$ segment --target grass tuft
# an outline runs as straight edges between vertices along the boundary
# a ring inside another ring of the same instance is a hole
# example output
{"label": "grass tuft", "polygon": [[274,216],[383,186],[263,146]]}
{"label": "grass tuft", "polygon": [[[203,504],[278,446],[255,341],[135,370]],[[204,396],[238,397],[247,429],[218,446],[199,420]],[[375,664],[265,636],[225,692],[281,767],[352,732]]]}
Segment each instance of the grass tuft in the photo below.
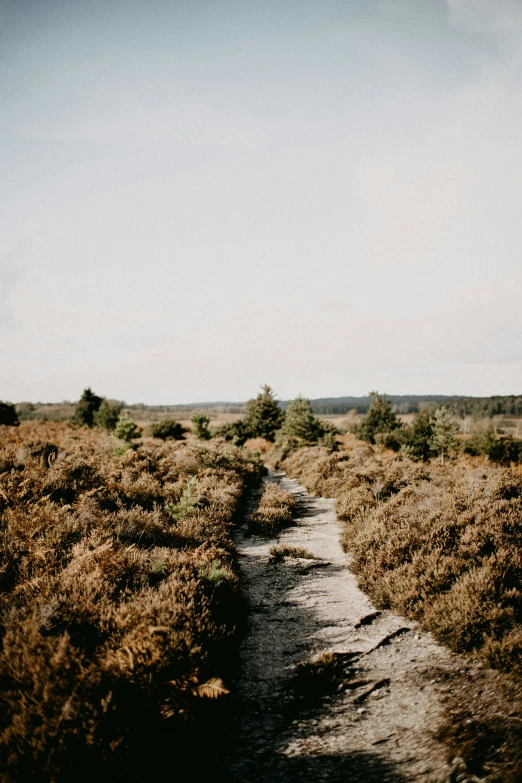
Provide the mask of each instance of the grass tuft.
{"label": "grass tuft", "polygon": [[310,551],[302,547],[293,547],[281,545],[276,545],[271,547],[269,554],[271,563],[276,563],[281,562],[287,558],[293,558],[297,559],[301,558],[306,559],[317,559]]}

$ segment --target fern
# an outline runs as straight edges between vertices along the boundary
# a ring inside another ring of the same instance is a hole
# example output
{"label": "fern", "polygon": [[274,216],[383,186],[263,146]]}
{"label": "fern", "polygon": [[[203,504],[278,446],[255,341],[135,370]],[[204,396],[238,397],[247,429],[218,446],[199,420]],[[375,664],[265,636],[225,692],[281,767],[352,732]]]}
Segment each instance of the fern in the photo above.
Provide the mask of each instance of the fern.
{"label": "fern", "polygon": [[215,677],[210,679],[206,682],[197,686],[194,690],[194,695],[201,697],[213,699],[219,698],[230,693],[225,687],[221,679]]}

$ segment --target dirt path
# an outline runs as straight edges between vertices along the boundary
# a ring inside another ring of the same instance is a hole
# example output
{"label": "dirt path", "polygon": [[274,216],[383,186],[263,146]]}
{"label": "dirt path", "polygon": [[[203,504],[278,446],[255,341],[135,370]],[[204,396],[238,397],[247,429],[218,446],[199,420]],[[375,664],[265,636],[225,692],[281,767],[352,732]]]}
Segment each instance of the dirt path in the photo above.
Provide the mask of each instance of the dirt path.
{"label": "dirt path", "polygon": [[[444,692],[449,691],[457,659],[425,634],[419,634],[414,624],[388,612],[378,613],[358,587],[341,550],[333,500],[312,497],[295,481],[273,472],[267,480],[275,480],[300,498],[297,523],[279,536],[277,544],[304,547],[316,556],[315,560],[288,559],[278,564],[269,563],[269,550],[275,542],[247,536],[246,526],[236,535],[240,561],[251,606],[250,628],[241,648],[241,673],[238,682],[238,712],[233,733],[233,750],[226,761],[226,779],[233,782],[300,780],[304,781],[434,781],[441,783],[448,778],[447,751],[431,734],[438,723]],[[347,665],[340,691],[305,709],[289,688],[294,665],[324,651],[334,653]]]}

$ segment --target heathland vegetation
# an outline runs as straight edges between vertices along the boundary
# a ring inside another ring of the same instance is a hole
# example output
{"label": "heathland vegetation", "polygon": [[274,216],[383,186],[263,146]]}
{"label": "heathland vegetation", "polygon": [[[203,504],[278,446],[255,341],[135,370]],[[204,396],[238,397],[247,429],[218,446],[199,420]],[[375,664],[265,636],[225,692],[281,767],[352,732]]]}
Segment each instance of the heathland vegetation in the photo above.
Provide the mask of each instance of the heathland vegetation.
{"label": "heathland vegetation", "polygon": [[[0,757],[5,783],[21,780],[146,779],[151,753],[190,754],[201,740],[201,731],[228,690],[244,610],[232,534],[247,492],[259,483],[262,470],[260,455],[299,479],[311,492],[336,498],[343,546],[351,552],[359,583],[378,607],[389,608],[416,620],[455,652],[476,656],[501,672],[497,700],[508,691],[513,705],[500,735],[498,714],[505,707],[488,694],[477,697],[483,708],[480,720],[459,707],[448,720],[446,736],[464,750],[479,773],[496,753],[514,770],[522,767],[522,744],[517,719],[522,723],[522,473],[522,439],[485,430],[463,434],[454,403],[422,407],[406,422],[387,395],[370,394],[367,412],[338,427],[317,417],[311,402],[301,396],[283,406],[267,385],[245,407],[243,416],[215,427],[205,410],[193,411],[189,425],[164,414],[154,422],[138,422],[131,408],[86,390],[65,424],[36,422],[8,403],[0,403],[0,599],[1,607],[0,696]],[[292,521],[296,497],[268,483],[250,517],[249,532],[271,537]],[[274,550],[273,557],[307,557],[306,553]],[[482,744],[468,739],[473,726]]]}
{"label": "heathland vegetation", "polygon": [[[509,468],[504,443],[521,443],[514,439],[496,438],[491,432],[481,437],[491,448],[488,453],[475,448],[477,438],[459,442],[457,421],[443,408],[431,415],[421,410],[410,425],[400,425],[385,397],[374,395],[367,419],[359,428],[358,437],[347,437],[336,452],[317,447],[303,448],[280,458],[277,464],[316,494],[336,498],[342,544],[350,554],[359,585],[380,609],[390,608],[417,621],[439,641],[456,652],[478,657],[484,665],[499,670],[496,689],[476,692],[472,701],[464,701],[458,692],[450,703],[441,735],[463,755],[477,774],[484,775],[489,765],[502,772],[489,775],[488,780],[520,780],[522,775],[522,565],[522,474],[517,450]],[[494,445],[501,450],[496,461],[492,458]]]}
{"label": "heathland vegetation", "polygon": [[134,423],[124,418],[115,427],[116,438],[101,428],[27,422],[2,430],[0,449],[0,562],[2,648],[0,654],[0,757],[3,781],[93,779],[143,780],[166,748],[179,762],[194,747],[212,697],[225,693],[235,639],[243,610],[231,533],[247,489],[260,478],[260,462],[222,440],[184,442],[143,437],[136,448]]}

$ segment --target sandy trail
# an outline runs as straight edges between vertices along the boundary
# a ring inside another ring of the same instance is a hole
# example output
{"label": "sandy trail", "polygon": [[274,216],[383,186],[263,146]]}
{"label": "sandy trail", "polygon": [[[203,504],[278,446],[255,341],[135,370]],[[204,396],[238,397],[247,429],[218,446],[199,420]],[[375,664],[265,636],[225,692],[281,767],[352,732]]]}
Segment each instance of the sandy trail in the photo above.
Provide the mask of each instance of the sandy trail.
{"label": "sandy trail", "polygon": [[[236,539],[247,594],[251,605],[250,627],[241,647],[237,697],[238,711],[233,732],[233,750],[225,761],[226,779],[230,781],[370,781],[444,781],[448,774],[446,749],[433,738],[445,692],[449,691],[458,659],[425,634],[420,634],[414,624],[389,612],[377,613],[367,596],[359,590],[341,547],[333,500],[311,497],[296,481],[272,472],[266,480],[274,480],[300,497],[296,524],[278,536],[278,544],[305,547],[318,558],[314,560],[288,560],[276,565],[269,563],[269,549],[275,542],[247,536],[246,526],[239,530]],[[346,679],[367,681],[357,688],[344,687],[309,711],[291,712],[288,683],[294,665],[324,651],[338,653],[361,652]]]}

